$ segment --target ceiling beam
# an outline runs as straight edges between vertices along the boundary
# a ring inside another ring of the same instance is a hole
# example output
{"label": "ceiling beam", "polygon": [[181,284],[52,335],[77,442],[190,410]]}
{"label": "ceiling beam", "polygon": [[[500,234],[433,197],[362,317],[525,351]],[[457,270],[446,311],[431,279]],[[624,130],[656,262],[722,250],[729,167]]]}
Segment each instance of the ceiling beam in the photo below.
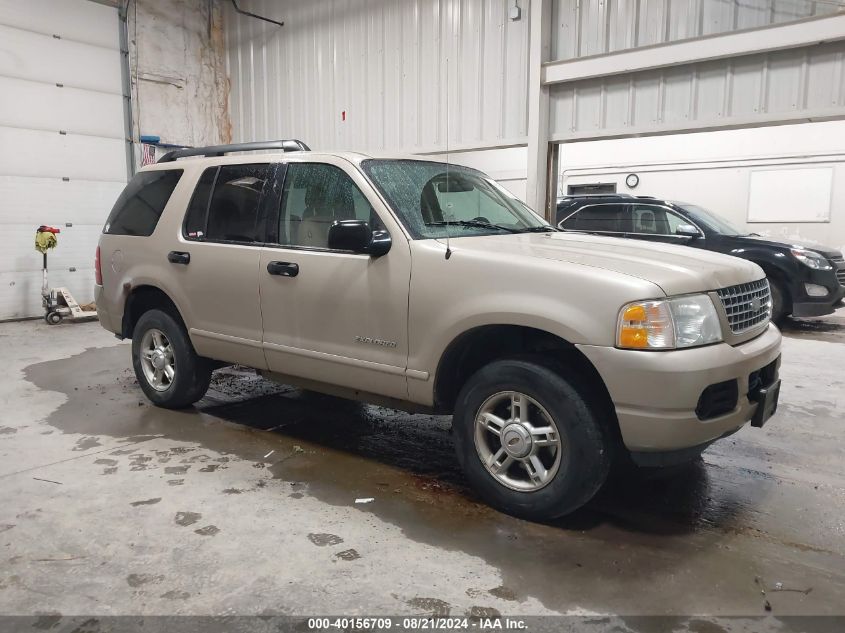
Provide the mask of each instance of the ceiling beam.
{"label": "ceiling beam", "polygon": [[845,13],[832,16],[815,17],[780,25],[756,28],[644,47],[594,56],[548,62],[542,65],[542,85],[549,85],[675,66],[691,63],[795,48],[845,39]]}

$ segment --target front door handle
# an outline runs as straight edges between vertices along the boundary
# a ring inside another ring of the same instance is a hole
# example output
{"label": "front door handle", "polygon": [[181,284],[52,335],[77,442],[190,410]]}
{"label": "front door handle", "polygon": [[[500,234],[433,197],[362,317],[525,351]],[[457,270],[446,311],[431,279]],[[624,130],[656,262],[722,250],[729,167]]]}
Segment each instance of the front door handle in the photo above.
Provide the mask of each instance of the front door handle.
{"label": "front door handle", "polygon": [[168,253],[167,259],[170,263],[186,265],[190,264],[190,253],[186,252],[172,251]]}
{"label": "front door handle", "polygon": [[299,266],[295,263],[276,261],[272,261],[267,264],[267,270],[269,274],[274,275],[288,277],[294,277],[298,275],[299,270]]}

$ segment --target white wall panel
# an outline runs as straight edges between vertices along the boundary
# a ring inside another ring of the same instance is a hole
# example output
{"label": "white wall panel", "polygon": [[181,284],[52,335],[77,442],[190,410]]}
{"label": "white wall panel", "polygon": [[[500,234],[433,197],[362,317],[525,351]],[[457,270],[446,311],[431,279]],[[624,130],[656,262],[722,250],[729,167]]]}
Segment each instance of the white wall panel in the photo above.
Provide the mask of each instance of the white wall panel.
{"label": "white wall panel", "polygon": [[34,230],[42,223],[61,227],[58,248],[49,254],[51,286],[68,286],[79,302],[91,302],[93,291],[93,256],[106,217],[127,178],[117,9],[81,0],[0,0],[0,149],[0,308],[0,320],[41,314],[41,256],[34,248]]}
{"label": "white wall panel", "polygon": [[[821,243],[845,251],[845,120],[813,123],[692,133],[683,135],[652,136],[567,143],[562,147],[560,195],[564,195],[569,185],[616,183],[619,192],[693,202],[717,212],[740,229],[788,241]],[[751,183],[761,171],[772,179],[761,184],[763,192],[776,192],[777,202],[763,200],[761,206],[778,210],[778,216],[757,215],[758,206],[750,215],[752,220],[767,219],[772,221],[749,224],[749,207],[757,206]],[[628,188],[625,181],[629,173],[636,173],[641,180],[635,189]],[[808,173],[821,175],[825,177],[811,183]]]}
{"label": "white wall panel", "polygon": [[845,40],[801,48],[685,65],[662,69],[553,85],[551,89],[551,133],[554,141],[601,136],[619,136],[691,129],[728,127],[810,119],[839,118],[845,115]]}
{"label": "white wall panel", "polygon": [[93,2],[84,2],[64,0],[0,0],[0,24],[51,36],[57,35],[61,38],[117,50],[119,49],[118,15],[115,9]]}
{"label": "white wall panel", "polygon": [[57,39],[52,36],[0,25],[0,75],[54,84],[59,83],[71,87],[121,94],[120,55],[115,50],[64,39]]}
{"label": "white wall panel", "polygon": [[506,0],[405,0],[397,3],[378,0],[314,0],[310,2],[243,0],[241,7],[286,22],[281,28],[226,10],[228,65],[231,83],[230,109],[235,141],[296,137],[317,149],[434,151],[446,148],[447,130],[449,146],[466,148],[524,142],[527,131],[527,64],[529,7],[524,5],[522,20],[510,21],[506,15],[512,3]]}
{"label": "white wall panel", "polygon": [[[61,270],[78,269],[92,269],[97,245],[103,224],[94,226],[90,225],[75,224],[71,227],[59,226],[61,232],[58,236],[59,246],[48,253],[48,263],[51,269]],[[34,247],[34,235],[39,222],[32,222],[28,224],[17,224],[4,227],[4,241],[7,245],[0,254],[0,270],[7,272],[39,272],[42,266],[42,256]]]}
{"label": "white wall panel", "polygon": [[125,135],[125,126],[122,95],[66,87],[60,88],[52,84],[34,82],[0,76],[0,94],[7,97],[0,99],[0,126],[41,130],[61,130],[72,133],[123,139]]}
{"label": "white wall panel", "polygon": [[750,171],[747,221],[751,223],[818,222],[830,222],[834,167],[805,167],[800,168],[754,169]]}
{"label": "white wall panel", "polygon": [[71,134],[63,135],[52,132],[0,127],[0,148],[14,148],[14,151],[0,152],[0,175],[62,178],[126,182],[126,154],[123,140]]}
{"label": "white wall panel", "polygon": [[0,226],[19,224],[33,227],[42,224],[63,227],[68,221],[76,225],[84,224],[96,226],[101,229],[113,205],[125,186],[123,182],[73,180],[65,181],[55,178],[43,178],[12,176],[0,176]]}
{"label": "white wall panel", "polygon": [[560,60],[595,55],[746,29],[790,22],[810,17],[834,13],[843,8],[841,3],[830,0],[553,0],[552,60]]}

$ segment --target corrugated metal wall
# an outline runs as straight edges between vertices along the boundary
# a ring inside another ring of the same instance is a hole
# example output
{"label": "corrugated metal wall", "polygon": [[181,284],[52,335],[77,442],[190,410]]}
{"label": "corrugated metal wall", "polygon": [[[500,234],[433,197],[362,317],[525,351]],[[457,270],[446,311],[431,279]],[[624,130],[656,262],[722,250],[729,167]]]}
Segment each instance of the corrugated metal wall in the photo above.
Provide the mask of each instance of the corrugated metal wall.
{"label": "corrugated metal wall", "polygon": [[526,1],[520,21],[510,21],[507,14],[513,0],[241,0],[241,8],[286,22],[282,28],[237,14],[229,7],[226,16],[228,69],[231,82],[230,107],[234,141],[297,137],[316,149],[395,150],[419,152],[445,149],[447,132],[451,149],[525,142],[527,131],[527,97],[529,13]]}
{"label": "corrugated metal wall", "polygon": [[553,0],[552,60],[559,60],[601,54],[715,34],[794,21],[802,18],[833,13],[844,8],[841,0]]}
{"label": "corrugated metal wall", "polygon": [[726,127],[736,124],[807,118],[842,116],[845,105],[845,41],[796,49],[679,66],[671,68],[556,85],[552,87],[551,134],[557,140],[603,135],[657,132],[661,129],[683,129],[705,127]]}

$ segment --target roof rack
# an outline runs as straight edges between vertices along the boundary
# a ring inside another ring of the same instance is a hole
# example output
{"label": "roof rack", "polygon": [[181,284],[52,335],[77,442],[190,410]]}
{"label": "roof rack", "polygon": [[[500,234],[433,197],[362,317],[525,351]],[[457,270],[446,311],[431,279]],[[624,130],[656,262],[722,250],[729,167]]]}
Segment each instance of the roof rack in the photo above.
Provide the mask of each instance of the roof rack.
{"label": "roof rack", "polygon": [[558,199],[563,200],[585,198],[614,197],[617,198],[634,198],[633,195],[625,193],[583,193],[579,194],[568,194]]}
{"label": "roof rack", "polygon": [[262,150],[282,150],[286,152],[299,151],[310,151],[309,147],[301,141],[296,139],[286,139],[284,140],[253,142],[180,149],[168,152],[156,162],[160,163],[171,162],[180,158],[194,156],[216,157],[235,152]]}

